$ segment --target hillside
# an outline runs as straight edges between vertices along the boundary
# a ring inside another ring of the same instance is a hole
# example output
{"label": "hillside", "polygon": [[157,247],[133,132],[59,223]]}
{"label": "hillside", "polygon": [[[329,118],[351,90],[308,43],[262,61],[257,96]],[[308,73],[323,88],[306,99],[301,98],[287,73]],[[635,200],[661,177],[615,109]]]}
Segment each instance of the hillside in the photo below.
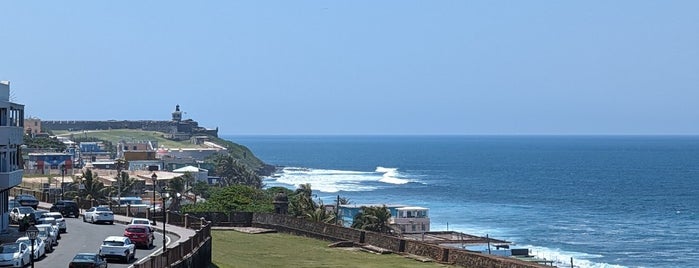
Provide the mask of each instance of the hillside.
{"label": "hillside", "polygon": [[[182,148],[206,148],[205,146],[189,143],[188,141],[184,142],[174,141],[163,138],[163,133],[154,131],[148,131],[129,129],[114,129],[110,130],[97,130],[70,132],[68,131],[52,131],[55,135],[69,138],[84,137],[92,137],[103,140],[109,141],[115,144],[121,141],[157,141],[159,146],[173,149]],[[227,148],[230,153],[245,164],[255,170],[264,175],[268,175],[274,168],[266,164],[255,156],[253,152],[246,147],[232,142],[215,137],[210,137],[213,142]]]}

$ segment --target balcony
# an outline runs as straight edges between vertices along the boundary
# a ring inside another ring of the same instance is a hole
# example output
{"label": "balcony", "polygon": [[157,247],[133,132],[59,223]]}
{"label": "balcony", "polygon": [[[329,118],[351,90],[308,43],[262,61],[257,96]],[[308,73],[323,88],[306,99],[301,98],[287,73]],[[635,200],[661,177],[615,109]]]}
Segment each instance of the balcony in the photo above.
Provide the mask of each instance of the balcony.
{"label": "balcony", "polygon": [[23,172],[23,170],[15,170],[15,171],[3,173],[0,173],[0,190],[3,190],[11,188],[18,185],[22,182]]}
{"label": "balcony", "polygon": [[3,143],[8,142],[9,144],[13,144],[17,145],[23,143],[23,137],[24,133],[22,127],[8,126],[0,126],[0,139]]}

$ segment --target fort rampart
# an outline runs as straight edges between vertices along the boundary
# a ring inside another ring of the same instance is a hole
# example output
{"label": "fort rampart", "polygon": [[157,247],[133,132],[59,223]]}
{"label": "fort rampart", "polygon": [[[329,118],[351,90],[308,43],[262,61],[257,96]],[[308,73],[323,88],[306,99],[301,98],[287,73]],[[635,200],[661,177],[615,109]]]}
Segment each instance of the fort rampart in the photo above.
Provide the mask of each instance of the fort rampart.
{"label": "fort rampart", "polygon": [[478,268],[540,268],[545,266],[518,260],[511,258],[486,255],[452,247],[446,247],[398,237],[334,225],[300,219],[285,215],[266,213],[254,213],[252,219],[252,226],[274,229],[279,231],[332,241],[350,241],[358,244],[374,246],[390,250],[398,254],[410,254],[429,258],[438,262],[465,267]]}

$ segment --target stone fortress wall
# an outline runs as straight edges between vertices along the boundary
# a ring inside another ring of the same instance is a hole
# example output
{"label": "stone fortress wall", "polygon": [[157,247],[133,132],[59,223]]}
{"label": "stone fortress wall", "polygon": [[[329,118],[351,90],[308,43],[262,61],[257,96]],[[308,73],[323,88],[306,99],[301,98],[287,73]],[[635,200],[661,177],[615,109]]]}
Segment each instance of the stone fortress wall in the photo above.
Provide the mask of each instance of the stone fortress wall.
{"label": "stone fortress wall", "polygon": [[128,120],[85,121],[76,120],[58,121],[41,121],[43,131],[50,130],[72,131],[95,130],[124,129],[135,129],[149,131],[155,131],[174,134],[203,135],[209,135],[218,137],[218,128],[214,129],[208,129],[199,126],[197,122],[190,119],[185,120],[181,120],[181,113],[178,106],[177,104],[175,112],[172,113],[172,120],[167,121],[163,120],[138,120],[134,121]]}

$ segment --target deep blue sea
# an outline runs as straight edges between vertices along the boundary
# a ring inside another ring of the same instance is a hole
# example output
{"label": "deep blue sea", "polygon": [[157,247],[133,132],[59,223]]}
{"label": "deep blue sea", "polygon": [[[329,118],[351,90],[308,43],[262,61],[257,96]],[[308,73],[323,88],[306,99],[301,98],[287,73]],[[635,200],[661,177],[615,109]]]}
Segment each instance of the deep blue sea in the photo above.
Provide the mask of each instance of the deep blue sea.
{"label": "deep blue sea", "polygon": [[433,230],[452,230],[504,239],[529,248],[539,257],[568,263],[572,256],[577,267],[699,267],[699,137],[695,136],[226,136],[225,138],[248,147],[266,163],[288,167],[275,177],[265,179],[266,186],[283,186],[293,189],[299,184],[310,183],[319,198],[330,204],[338,194],[357,204],[401,204],[429,207]]}

